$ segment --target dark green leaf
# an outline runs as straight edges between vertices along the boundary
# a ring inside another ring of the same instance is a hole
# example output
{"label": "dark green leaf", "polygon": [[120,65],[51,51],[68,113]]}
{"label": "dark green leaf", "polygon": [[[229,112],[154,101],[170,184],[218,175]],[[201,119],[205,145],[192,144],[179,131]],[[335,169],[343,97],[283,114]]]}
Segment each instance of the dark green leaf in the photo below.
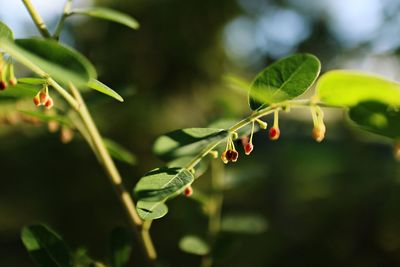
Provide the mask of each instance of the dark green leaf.
{"label": "dark green leaf", "polygon": [[56,80],[66,84],[71,81],[78,86],[84,86],[92,79],[96,79],[96,71],[89,61],[83,56],[83,55],[71,48],[60,44],[52,40],[34,39],[20,39],[15,41],[15,43],[4,41],[0,42],[0,48],[2,48],[9,54],[18,61],[29,68],[37,74],[41,76],[49,75]]}
{"label": "dark green leaf", "polygon": [[399,109],[395,109],[388,106],[382,103],[370,101],[366,102],[363,102],[349,109],[349,115],[350,119],[363,129],[383,136],[391,138],[396,139],[400,138],[400,113]]}
{"label": "dark green leaf", "polygon": [[319,74],[320,70],[320,62],[315,56],[308,54],[296,54],[282,59],[274,63],[269,66],[256,76],[250,87],[249,96],[249,104],[252,110],[256,110],[263,106],[283,101],[292,99],[302,94],[313,85]]}
{"label": "dark green leaf", "polygon": [[116,159],[129,164],[133,166],[136,162],[136,159],[135,155],[111,139],[103,138],[104,143],[111,156]]}
{"label": "dark green leaf", "polygon": [[110,267],[121,267],[126,266],[129,260],[132,249],[132,245],[133,241],[132,242],[131,232],[124,228],[118,227],[113,230],[111,235],[110,242],[110,252],[109,263]]}
{"label": "dark green leaf", "polygon": [[137,206],[137,210],[140,217],[144,220],[153,220],[158,219],[164,216],[168,213],[168,208],[162,201],[156,202],[142,201],[138,201]]}
{"label": "dark green leaf", "polygon": [[168,161],[179,157],[188,156],[194,155],[200,152],[208,143],[219,139],[223,139],[227,137],[228,133],[222,129],[208,128],[188,128],[174,131],[166,134],[158,138],[155,143],[153,149],[154,153],[159,156],[163,159]]}
{"label": "dark green leaf", "polygon": [[139,28],[139,24],[135,19],[130,16],[126,14],[112,9],[101,7],[91,7],[87,8],[75,9],[71,11],[70,15],[77,14],[84,15],[101,19],[112,21],[124,25],[133,29],[137,29]]}
{"label": "dark green leaf", "polygon": [[267,222],[265,218],[259,215],[251,214],[234,214],[228,215],[223,216],[221,226],[221,231],[236,233],[243,234],[259,234],[264,232],[267,228]]}
{"label": "dark green leaf", "polygon": [[10,40],[8,41],[13,41],[14,37],[13,38],[13,33],[9,27],[7,25],[0,21],[0,40],[4,38],[5,39]]}
{"label": "dark green leaf", "polygon": [[71,254],[67,246],[60,237],[54,232],[47,227],[42,225],[32,225],[23,228],[21,235],[22,240],[25,247],[28,251],[32,258],[38,266],[43,267],[71,267]]}
{"label": "dark green leaf", "polygon": [[138,200],[154,202],[159,201],[164,201],[179,194],[183,192],[186,187],[190,185],[193,181],[194,177],[192,173],[186,169],[182,168],[159,168],[149,172],[143,177],[139,181],[134,189],[134,193]]}
{"label": "dark green leaf", "polygon": [[123,102],[124,101],[122,97],[116,92],[110,88],[106,85],[95,79],[91,79],[88,84],[88,87],[95,90],[107,95],[121,102]]}
{"label": "dark green leaf", "polygon": [[316,86],[319,99],[323,102],[327,104],[339,106],[354,106],[363,101],[376,101],[384,103],[391,106],[400,106],[400,84],[375,75],[353,71],[345,71],[339,70],[337,71],[332,71],[328,72],[321,77]]}
{"label": "dark green leaf", "polygon": [[206,255],[210,252],[210,248],[208,244],[202,239],[199,237],[191,235],[189,235],[184,237],[180,240],[179,245],[180,249],[188,253],[202,256]]}

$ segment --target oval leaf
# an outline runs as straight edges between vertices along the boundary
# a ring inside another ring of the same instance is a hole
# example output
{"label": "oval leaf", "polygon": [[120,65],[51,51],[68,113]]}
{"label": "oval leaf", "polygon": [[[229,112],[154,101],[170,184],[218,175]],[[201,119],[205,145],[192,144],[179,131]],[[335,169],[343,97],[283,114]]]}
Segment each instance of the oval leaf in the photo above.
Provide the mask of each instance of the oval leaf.
{"label": "oval leaf", "polygon": [[124,102],[123,98],[116,92],[106,85],[95,79],[90,79],[89,84],[88,82],[88,87],[94,90],[98,91],[115,99],[121,102]]}
{"label": "oval leaf", "polygon": [[18,78],[18,83],[14,86],[10,86],[5,90],[0,92],[0,98],[12,98],[16,99],[23,98],[29,98],[33,99],[33,98],[39,91],[42,87],[42,85],[36,85],[25,83],[20,82]]}
{"label": "oval leaf", "polygon": [[7,25],[0,21],[0,40],[3,39],[5,39],[9,41],[13,41],[14,37],[13,38],[13,33],[9,27]]}
{"label": "oval leaf", "polygon": [[132,249],[132,245],[133,241],[131,236],[131,232],[126,229],[121,227],[117,227],[112,231],[110,239],[110,244],[109,267],[121,267],[126,266],[129,260]]}
{"label": "oval leaf", "polygon": [[25,247],[28,251],[30,255],[35,262],[39,266],[48,266],[71,267],[71,254],[67,246],[59,236],[54,232],[45,226],[41,225],[32,225],[23,228],[21,235],[22,240]]}
{"label": "oval leaf", "polygon": [[400,111],[392,108],[382,103],[371,101],[361,103],[349,109],[349,115],[350,119],[363,129],[383,136],[391,138],[396,139],[400,138]]}
{"label": "oval leaf", "polygon": [[179,245],[180,249],[188,253],[202,256],[206,255],[210,252],[210,248],[209,246],[204,240],[197,236],[191,235],[189,235],[184,237],[180,240]]}
{"label": "oval leaf", "polygon": [[137,210],[140,217],[144,220],[153,220],[158,219],[165,216],[168,212],[168,208],[162,201],[156,202],[142,201],[138,201],[137,206]]}
{"label": "oval leaf", "polygon": [[227,137],[227,131],[222,129],[210,128],[188,128],[186,129],[182,129],[171,132],[159,137],[155,142],[153,149],[154,153],[159,156],[165,160],[171,160],[180,157],[194,155],[200,152],[204,147],[208,143],[218,139],[222,139]]}
{"label": "oval leaf", "polygon": [[137,199],[144,201],[164,201],[179,194],[183,192],[185,188],[193,182],[194,178],[193,174],[186,169],[182,168],[157,168],[159,169],[152,170],[139,180],[134,190],[134,193]]}
{"label": "oval leaf", "polygon": [[0,48],[4,49],[9,54],[14,58],[41,76],[49,75],[56,80],[63,83],[73,82],[76,86],[82,86],[88,84],[89,80],[96,77],[96,71],[89,61],[83,56],[83,55],[71,48],[60,44],[52,40],[34,39],[21,39],[17,40],[13,43],[5,41],[0,42]]}
{"label": "oval leaf", "polygon": [[[188,164],[192,161],[193,158],[189,156],[190,157],[183,157],[175,159],[167,163],[167,167],[171,168],[172,167],[184,168]],[[209,162],[208,158],[203,158],[194,168],[195,173],[194,174],[194,175],[196,178],[202,176],[207,170],[209,166]]]}
{"label": "oval leaf", "polygon": [[256,76],[250,87],[249,94],[249,104],[252,110],[256,110],[266,105],[291,99],[301,95],[309,88],[310,88],[317,78],[320,71],[320,62],[315,56],[308,54],[296,54],[282,59],[274,63],[269,66]]}
{"label": "oval leaf", "polygon": [[396,106],[400,106],[400,84],[375,75],[353,71],[330,71],[323,75],[318,82],[316,87],[318,96],[321,101],[327,104],[339,106],[354,106],[363,101],[376,101],[384,103],[388,105]]}
{"label": "oval leaf", "polygon": [[75,9],[71,11],[70,15],[77,14],[84,15],[101,19],[112,21],[124,25],[133,29],[138,29],[139,27],[139,23],[132,17],[126,14],[112,9],[101,7],[88,7],[90,8]]}

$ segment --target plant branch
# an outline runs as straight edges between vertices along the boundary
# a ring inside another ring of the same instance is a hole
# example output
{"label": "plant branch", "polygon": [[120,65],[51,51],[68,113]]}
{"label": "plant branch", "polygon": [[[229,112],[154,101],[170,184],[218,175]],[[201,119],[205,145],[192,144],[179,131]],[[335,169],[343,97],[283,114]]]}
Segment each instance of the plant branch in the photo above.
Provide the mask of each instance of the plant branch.
{"label": "plant branch", "polygon": [[39,31],[42,36],[46,38],[50,38],[51,36],[49,31],[48,30],[46,25],[41,17],[37,11],[32,4],[30,0],[22,0],[22,1],[29,13],[32,19]]}
{"label": "plant branch", "polygon": [[55,30],[53,36],[54,39],[58,40],[60,36],[62,29],[63,29],[66,18],[70,15],[71,6],[72,4],[72,0],[67,0],[64,6],[63,13],[58,22]]}
{"label": "plant branch", "polygon": [[153,260],[157,259],[157,254],[152,241],[150,234],[150,229],[152,222],[152,220],[145,220],[143,223],[141,233],[144,244],[145,247],[148,254],[149,258]]}

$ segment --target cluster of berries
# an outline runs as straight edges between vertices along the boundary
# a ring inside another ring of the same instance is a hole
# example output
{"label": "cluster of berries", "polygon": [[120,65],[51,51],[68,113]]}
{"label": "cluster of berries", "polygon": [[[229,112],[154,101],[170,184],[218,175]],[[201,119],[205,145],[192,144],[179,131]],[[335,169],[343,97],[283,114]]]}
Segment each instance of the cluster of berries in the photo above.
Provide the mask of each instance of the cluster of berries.
{"label": "cluster of berries", "polygon": [[49,94],[47,84],[44,84],[43,87],[36,95],[33,99],[34,104],[37,106],[39,106],[44,105],[47,109],[51,109],[52,108],[54,104],[53,100]]}
{"label": "cluster of berries", "polygon": [[14,68],[10,57],[8,60],[9,61],[5,61],[3,57],[3,55],[0,59],[0,91],[4,91],[8,86],[8,83],[13,86],[17,85],[17,80],[14,74]]}

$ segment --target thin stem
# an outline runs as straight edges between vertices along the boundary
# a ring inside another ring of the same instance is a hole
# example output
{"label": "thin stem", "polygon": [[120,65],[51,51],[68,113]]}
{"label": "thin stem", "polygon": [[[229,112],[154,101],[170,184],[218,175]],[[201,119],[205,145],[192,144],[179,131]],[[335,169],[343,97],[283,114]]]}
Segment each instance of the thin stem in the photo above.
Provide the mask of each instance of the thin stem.
{"label": "thin stem", "polygon": [[71,6],[72,4],[72,0],[67,0],[64,6],[63,13],[57,24],[56,28],[53,35],[53,38],[57,40],[59,39],[62,29],[63,29],[66,18],[70,15]]}
{"label": "thin stem", "polygon": [[155,249],[149,232],[152,222],[152,220],[147,220],[143,222],[142,229],[141,233],[145,248],[148,253],[149,258],[153,260],[157,259],[157,254]]}
{"label": "thin stem", "polygon": [[50,38],[51,36],[49,31],[48,30],[46,25],[41,17],[37,11],[32,4],[30,0],[22,0],[22,1],[29,13],[32,19],[42,36],[46,38]]}

